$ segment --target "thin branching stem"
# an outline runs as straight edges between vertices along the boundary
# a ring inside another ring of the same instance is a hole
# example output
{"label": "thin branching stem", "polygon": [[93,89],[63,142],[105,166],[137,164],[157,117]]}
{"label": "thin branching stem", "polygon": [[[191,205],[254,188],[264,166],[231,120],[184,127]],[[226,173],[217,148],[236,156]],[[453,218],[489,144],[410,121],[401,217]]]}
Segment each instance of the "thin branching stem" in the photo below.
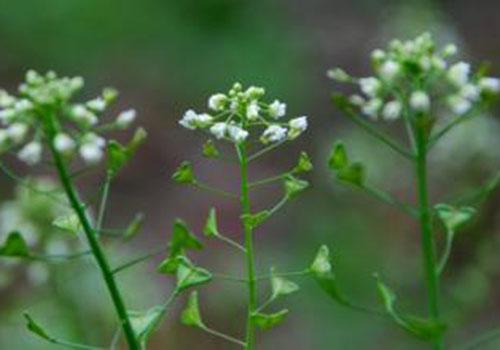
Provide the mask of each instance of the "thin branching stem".
{"label": "thin branching stem", "polygon": [[208,327],[205,325],[200,325],[199,328],[204,331],[212,335],[220,338],[232,343],[239,345],[243,347],[246,347],[246,343],[240,340],[229,335],[225,334],[213,329]]}
{"label": "thin branching stem", "polygon": [[99,210],[97,220],[95,228],[97,233],[99,233],[102,227],[106,211],[108,201],[109,193],[112,178],[109,173],[108,175],[107,173],[102,189],[101,200],[100,199]]}
{"label": "thin branching stem", "polygon": [[230,246],[235,248],[240,251],[246,254],[246,248],[237,242],[228,237],[221,234],[217,234],[216,237],[217,238]]}
{"label": "thin branching stem", "polygon": [[247,157],[249,159],[246,161],[250,162],[253,161],[262,156],[277,148],[286,142],[286,140],[278,142],[277,142],[265,147],[253,154]]}
{"label": "thin branching stem", "polygon": [[239,198],[238,196],[234,194],[221,189],[217,188],[214,187],[198,181],[196,181],[192,183],[193,186],[202,190],[204,190],[221,196],[230,198],[235,199]]}
{"label": "thin branching stem", "polygon": [[112,274],[116,274],[127,269],[156,256],[160,254],[165,252],[167,248],[160,248],[160,249],[147,253],[134,259],[119,266],[115,268],[111,271]]}
{"label": "thin branching stem", "polygon": [[414,218],[418,218],[419,213],[417,209],[410,205],[402,202],[394,197],[388,193],[381,190],[373,187],[369,185],[364,184],[357,187],[373,197],[385,203],[395,207],[399,209]]}
{"label": "thin branching stem", "polygon": [[453,243],[453,236],[454,236],[453,232],[447,232],[446,236],[446,240],[444,250],[438,264],[437,271],[438,275],[441,275],[449,259]]}

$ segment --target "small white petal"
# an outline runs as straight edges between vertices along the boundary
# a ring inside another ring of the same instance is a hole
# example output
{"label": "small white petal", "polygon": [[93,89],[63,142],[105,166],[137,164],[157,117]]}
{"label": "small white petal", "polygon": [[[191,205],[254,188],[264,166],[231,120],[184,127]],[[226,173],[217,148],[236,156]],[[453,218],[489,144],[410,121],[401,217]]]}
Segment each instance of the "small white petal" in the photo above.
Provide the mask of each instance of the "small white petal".
{"label": "small white petal", "polygon": [[467,63],[463,62],[459,62],[450,67],[448,71],[447,76],[450,82],[458,87],[460,87],[466,84],[467,84],[469,77],[470,69],[470,65]]}
{"label": "small white petal", "polygon": [[367,96],[371,97],[375,97],[378,93],[380,90],[382,86],[381,82],[377,79],[373,77],[369,77],[367,78],[363,78],[359,79],[360,88]]}
{"label": "small white petal", "polygon": [[402,105],[399,101],[395,100],[387,103],[384,107],[382,111],[382,116],[385,120],[390,121],[398,119],[400,117],[402,109]]}
{"label": "small white petal", "polygon": [[484,77],[479,80],[479,85],[482,91],[485,91],[491,93],[496,93],[500,92],[500,79],[491,77]]}
{"label": "small white petal", "polygon": [[121,128],[126,128],[128,127],[132,124],[136,117],[136,112],[134,109],[130,109],[124,111],[119,114],[116,120],[116,124]]}
{"label": "small white petal", "polygon": [[34,141],[27,144],[20,150],[18,154],[18,158],[27,164],[31,166],[37,164],[41,159],[42,149],[42,145],[38,142]]}
{"label": "small white petal", "polygon": [[56,150],[64,154],[68,154],[72,152],[74,150],[75,146],[75,142],[71,137],[64,133],[59,133],[54,139],[54,146]]}
{"label": "small white petal", "polygon": [[103,151],[101,147],[100,147],[95,143],[85,143],[80,147],[79,151],[80,155],[85,162],[89,164],[94,164],[99,162],[103,157]]}
{"label": "small white petal", "polygon": [[218,93],[211,96],[210,97],[208,101],[208,108],[214,111],[222,111],[224,108],[227,101],[227,96],[221,93]]}
{"label": "small white petal", "polygon": [[275,100],[269,105],[269,109],[268,112],[270,116],[271,117],[277,119],[282,117],[285,116],[286,112],[286,104],[279,101],[280,100]]}
{"label": "small white petal", "polygon": [[227,129],[227,124],[222,122],[217,122],[219,123],[215,123],[210,129],[210,132],[218,139],[220,139],[224,137],[226,133]]}
{"label": "small white petal", "polygon": [[430,107],[430,99],[428,95],[423,91],[416,91],[414,92],[413,92],[410,98],[410,105],[415,111],[424,112],[428,111]]}
{"label": "small white petal", "polygon": [[15,123],[8,127],[7,132],[10,138],[16,143],[22,142],[24,139],[28,131],[28,126],[25,124],[19,123]]}
{"label": "small white petal", "polygon": [[287,136],[287,132],[289,131],[285,128],[278,125],[270,125],[270,126],[266,128],[261,137],[261,141],[264,143],[273,142],[278,142],[284,140]]}

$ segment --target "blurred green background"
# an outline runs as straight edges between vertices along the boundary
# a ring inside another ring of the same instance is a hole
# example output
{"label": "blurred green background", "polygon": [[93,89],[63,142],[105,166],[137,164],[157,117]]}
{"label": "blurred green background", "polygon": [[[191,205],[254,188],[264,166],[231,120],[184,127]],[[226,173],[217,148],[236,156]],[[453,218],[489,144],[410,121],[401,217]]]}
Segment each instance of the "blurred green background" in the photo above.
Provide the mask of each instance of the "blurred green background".
{"label": "blurred green background", "polygon": [[[425,309],[425,294],[421,282],[419,237],[416,225],[398,212],[335,182],[324,164],[333,141],[342,137],[356,158],[368,163],[369,180],[407,201],[414,201],[413,178],[407,164],[348,123],[331,105],[329,97],[334,87],[325,76],[326,69],[339,65],[358,75],[368,74],[368,54],[394,37],[405,39],[430,30],[440,43],[455,42],[461,48],[460,55],[477,65],[487,58],[492,64],[492,74],[499,76],[500,41],[500,1],[479,1],[275,0],[186,0],[178,1],[28,0],[22,1],[0,0],[0,85],[12,91],[29,68],[41,71],[52,69],[64,75],[84,75],[89,96],[98,93],[103,86],[112,85],[121,91],[120,106],[137,108],[141,124],[149,130],[150,138],[129,167],[113,184],[107,221],[110,227],[123,227],[138,210],[147,214],[144,233],[128,245],[111,241],[108,246],[114,265],[166,243],[174,217],[184,217],[199,234],[209,207],[216,204],[222,214],[221,225],[238,238],[238,207],[232,203],[173,184],[169,176],[181,160],[192,159],[200,177],[229,189],[237,187],[237,169],[230,165],[219,165],[202,159],[199,152],[204,139],[179,127],[176,122],[187,108],[203,109],[210,93],[227,90],[234,81],[265,86],[269,94],[288,102],[288,112],[294,115],[309,114],[311,128],[297,143],[259,162],[252,171],[255,177],[275,174],[293,165],[301,149],[310,153],[316,166],[310,191],[282,211],[256,234],[260,272],[271,264],[282,270],[299,270],[308,265],[320,243],[330,244],[336,254],[338,277],[346,292],[368,305],[378,302],[372,275],[377,270],[399,293],[401,307],[419,314]],[[60,337],[93,344],[109,344],[116,326],[109,300],[91,259],[51,265],[0,262],[0,350],[53,349],[25,331],[21,312],[27,310]],[[495,191],[479,206],[481,215],[458,236],[450,267],[445,271],[442,302],[451,323],[449,343],[451,349],[482,330],[499,326],[500,296],[500,242],[499,191]],[[259,337],[260,349],[425,349],[427,345],[411,339],[386,321],[354,313],[333,303],[310,280],[302,279],[302,291],[283,302],[292,310],[287,323]],[[485,181],[498,171],[500,164],[500,114],[494,113],[465,124],[443,141],[432,159],[432,199],[437,203]],[[61,233],[51,233],[50,239],[32,227],[40,227],[41,211],[51,208],[19,189],[5,176],[0,176],[0,242],[13,223],[29,226],[35,243],[54,253],[77,248],[83,244]],[[201,290],[202,312],[212,327],[237,335],[243,334],[245,290],[236,284],[217,282]],[[173,287],[171,278],[154,273],[158,258],[118,275],[129,305],[140,310],[162,301]],[[234,346],[182,325],[177,320],[182,301],[177,303],[152,341],[150,349],[233,349]],[[195,259],[215,272],[242,272],[240,258],[215,241]],[[270,206],[279,197],[280,187],[255,193],[254,200],[258,207]],[[86,176],[80,183],[83,193],[91,198],[103,176]],[[497,341],[484,349],[500,349]],[[28,170],[13,162],[20,174]]]}

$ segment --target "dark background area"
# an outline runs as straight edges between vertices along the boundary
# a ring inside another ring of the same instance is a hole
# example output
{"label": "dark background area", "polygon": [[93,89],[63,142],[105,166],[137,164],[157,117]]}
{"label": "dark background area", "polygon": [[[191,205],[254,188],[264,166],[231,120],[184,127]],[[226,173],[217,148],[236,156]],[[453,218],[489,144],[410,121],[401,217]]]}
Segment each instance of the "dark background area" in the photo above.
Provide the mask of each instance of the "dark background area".
{"label": "dark background area", "polygon": [[[300,270],[308,265],[321,242],[330,245],[335,253],[339,280],[347,293],[364,304],[378,303],[372,273],[378,270],[399,293],[401,307],[420,315],[425,309],[425,293],[422,285],[418,230],[414,223],[394,210],[336,182],[326,168],[326,159],[334,140],[343,139],[356,158],[367,162],[370,180],[403,200],[414,201],[413,180],[408,164],[356,128],[331,106],[330,95],[337,87],[325,76],[326,69],[339,66],[359,76],[369,75],[369,53],[394,38],[408,39],[429,30],[440,44],[454,42],[460,47],[459,57],[477,65],[486,60],[491,63],[492,75],[500,76],[499,1],[398,1],[350,0],[271,1],[201,0],[165,1],[40,0],[12,1],[0,0],[0,85],[12,92],[30,67],[42,72],[52,69],[63,75],[82,75],[86,81],[85,97],[91,97],[110,84],[120,91],[119,108],[135,107],[139,113],[138,123],[149,131],[148,141],[112,187],[107,223],[111,227],[123,227],[138,210],[146,214],[145,232],[126,245],[110,241],[109,249],[114,262],[122,262],[167,242],[174,217],[182,217],[200,234],[209,206],[216,205],[221,213],[220,225],[239,239],[238,205],[173,183],[169,176],[183,159],[192,159],[200,179],[231,190],[238,187],[238,168],[202,159],[200,152],[204,137],[180,127],[177,122],[187,108],[204,109],[208,95],[228,89],[234,81],[267,87],[268,95],[287,102],[289,114],[310,116],[310,129],[297,142],[258,162],[252,171],[253,178],[280,173],[293,165],[301,149],[309,152],[316,169],[310,177],[312,189],[285,208],[256,233],[259,270],[264,272],[270,264],[282,270]],[[21,312],[27,309],[55,333],[65,338],[95,344],[109,344],[115,325],[107,296],[91,261],[50,267],[53,277],[41,284],[20,266],[0,265],[0,292],[0,349],[52,349],[25,332]],[[496,191],[480,206],[480,214],[458,237],[450,265],[444,275],[442,305],[451,324],[449,345],[461,344],[469,337],[499,324],[500,229],[499,204],[500,193]],[[425,344],[415,341],[386,321],[345,310],[326,297],[313,282],[303,278],[301,291],[282,303],[292,309],[287,323],[259,336],[262,349],[425,349]],[[499,110],[456,129],[436,150],[431,167],[432,200],[437,203],[485,181],[500,168]],[[243,331],[245,290],[237,284],[218,282],[201,290],[202,312],[210,326],[240,336]],[[138,310],[162,301],[172,288],[172,279],[154,272],[158,258],[119,275],[129,304]],[[167,316],[159,332],[153,337],[150,349],[233,349],[231,345],[178,323],[180,300]],[[242,271],[241,257],[215,241],[194,258],[214,271],[228,273]],[[270,187],[253,195],[257,207],[268,207],[278,199],[282,189]],[[92,197],[103,177],[98,174],[85,177],[80,183],[84,195]],[[12,181],[0,175],[0,201],[9,200],[14,194]],[[20,174],[29,171],[17,164]]]}

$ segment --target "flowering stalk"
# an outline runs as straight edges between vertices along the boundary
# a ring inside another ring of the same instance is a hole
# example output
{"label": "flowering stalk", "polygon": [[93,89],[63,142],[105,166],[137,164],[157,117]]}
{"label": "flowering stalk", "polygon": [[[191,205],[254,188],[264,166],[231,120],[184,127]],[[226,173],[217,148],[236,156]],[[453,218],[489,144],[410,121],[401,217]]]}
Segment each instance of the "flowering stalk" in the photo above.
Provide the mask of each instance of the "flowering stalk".
{"label": "flowering stalk", "polygon": [[[208,108],[216,114],[197,113],[192,110],[187,111],[179,123],[190,130],[200,129],[219,140],[225,140],[233,144],[238,159],[240,187],[239,196],[203,183],[196,178],[191,162],[183,162],[172,177],[175,181],[230,198],[240,198],[243,245],[220,233],[215,207],[210,210],[204,231],[207,237],[216,238],[243,253],[246,267],[246,278],[235,277],[217,273],[213,274],[204,269],[194,266],[185,255],[188,249],[201,249],[201,244],[189,231],[183,222],[178,220],[174,226],[174,232],[170,247],[169,257],[160,265],[160,272],[176,273],[178,279],[186,273],[180,272],[184,264],[188,264],[190,269],[200,275],[199,279],[193,280],[189,287],[208,282],[213,278],[245,284],[247,288],[246,336],[244,342],[238,339],[207,327],[200,316],[197,292],[192,292],[180,321],[189,326],[193,326],[250,350],[256,349],[256,333],[258,329],[266,330],[281,323],[288,312],[286,309],[273,313],[264,312],[278,297],[290,294],[298,290],[298,286],[283,276],[300,276],[309,274],[309,270],[282,274],[278,274],[273,271],[264,278],[257,276],[255,264],[254,230],[266,221],[286,203],[308,187],[308,183],[295,176],[313,169],[309,157],[304,152],[300,155],[298,163],[294,168],[282,174],[253,182],[249,180],[249,163],[276,149],[281,145],[298,137],[307,127],[307,117],[298,117],[286,122],[280,121],[285,115],[286,105],[278,100],[268,104],[262,100],[265,94],[264,88],[250,87],[245,90],[237,82],[227,94],[215,94],[208,99]],[[284,183],[285,194],[282,199],[269,209],[254,213],[250,201],[250,190],[262,185],[273,183],[280,180]],[[258,282],[263,279],[272,281],[272,295],[259,306],[258,293]],[[206,158],[223,159],[221,153],[215,146],[214,141],[210,140],[204,145],[203,153]],[[250,155],[251,146],[263,144]]]}
{"label": "flowering stalk", "polygon": [[[97,134],[104,132],[98,125],[100,115],[115,99],[118,93],[111,89],[105,89],[102,95],[83,104],[73,104],[71,100],[74,94],[83,87],[83,78],[60,78],[53,72],[42,75],[30,70],[26,76],[26,82],[19,87],[20,97],[14,97],[2,90],[0,94],[0,120],[8,128],[0,130],[0,151],[20,149],[17,157],[32,167],[42,160],[44,145],[48,148],[52,161],[70,207],[73,213],[56,219],[52,224],[58,228],[77,234],[83,232],[109,293],[126,340],[130,350],[138,350],[142,348],[143,339],[139,339],[132,325],[131,319],[103,248],[100,243],[98,234],[101,229],[110,181],[127,162],[144,139],[146,133],[139,128],[132,141],[125,147],[112,140],[108,142]],[[77,153],[87,165],[94,166],[102,160],[106,145],[108,150],[108,165],[103,197],[100,204],[98,220],[95,227],[90,218],[88,206],[80,199],[80,195],[74,183],[75,175],[71,174],[70,169]],[[29,330],[48,341],[57,344],[72,344],[71,347],[84,348],[92,348],[86,345],[63,341],[48,335],[29,315],[25,315]],[[29,259],[35,255],[27,251],[21,233],[6,243],[9,254]],[[135,111],[129,110],[120,114],[115,121],[104,125],[107,131],[127,128],[135,118]],[[29,135],[33,136],[33,141],[22,145]]]}
{"label": "flowering stalk", "polygon": [[[472,75],[470,64],[459,62],[448,66],[447,59],[456,53],[456,47],[451,44],[438,51],[429,33],[415,39],[404,42],[393,40],[386,51],[376,50],[371,54],[375,77],[355,78],[340,69],[331,70],[328,75],[334,80],[359,86],[364,96],[354,94],[347,98],[341,95],[334,96],[335,104],[358,125],[380,141],[412,162],[415,172],[418,208],[396,200],[384,192],[367,185],[364,165],[359,162],[351,162],[342,142],[335,143],[329,162],[338,179],[366,192],[380,200],[404,210],[418,219],[420,225],[422,258],[425,287],[427,291],[428,317],[416,318],[401,312],[395,307],[396,295],[377,275],[377,288],[387,315],[400,327],[409,333],[432,344],[435,350],[444,349],[443,337],[447,326],[441,318],[439,300],[439,277],[449,257],[456,230],[473,216],[475,209],[468,207],[455,207],[445,204],[438,204],[432,207],[429,200],[427,159],[431,148],[454,127],[475,116],[500,92],[500,79],[484,76],[482,72]],[[390,122],[402,119],[408,132],[408,149],[370,123],[379,120]],[[438,218],[445,228],[446,241],[440,259],[437,258],[433,218]],[[345,305],[344,298],[335,282],[327,283],[319,277],[320,286],[326,287],[334,299]]]}

